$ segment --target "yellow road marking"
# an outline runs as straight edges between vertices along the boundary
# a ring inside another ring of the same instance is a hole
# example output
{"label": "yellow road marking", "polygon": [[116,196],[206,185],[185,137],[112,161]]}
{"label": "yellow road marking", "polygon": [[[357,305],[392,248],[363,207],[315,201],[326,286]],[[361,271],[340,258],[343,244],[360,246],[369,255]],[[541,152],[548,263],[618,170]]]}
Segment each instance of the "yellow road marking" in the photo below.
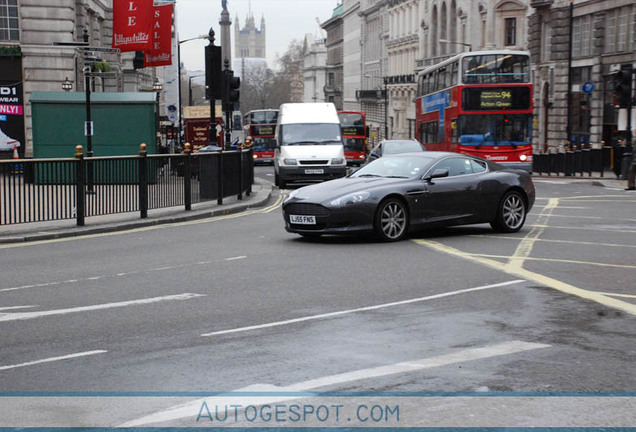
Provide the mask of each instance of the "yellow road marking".
{"label": "yellow road marking", "polygon": [[[536,226],[522,239],[516,250],[509,260],[506,266],[508,270],[513,271],[522,268],[524,260],[529,256],[536,241],[543,233],[545,226]],[[554,198],[549,200],[548,204],[539,215],[538,222],[542,222],[546,223],[552,213],[559,203],[559,199]]]}
{"label": "yellow road marking", "polygon": [[[605,294],[583,289],[549,277],[528,270],[522,267],[526,260],[542,260],[537,258],[530,258],[530,254],[534,245],[545,230],[547,221],[562,199],[551,198],[538,216],[538,224],[533,225],[532,229],[521,241],[513,255],[509,257],[496,257],[504,259],[508,258],[506,262],[500,262],[483,255],[478,255],[465,252],[432,240],[413,240],[418,244],[432,248],[436,250],[487,266],[514,276],[523,278],[574,296],[593,301],[631,314],[636,316],[636,305],[613,298]],[[623,268],[636,268],[633,266],[619,266]],[[607,265],[606,266],[618,267],[619,265]],[[547,259],[547,261],[558,261]]]}
{"label": "yellow road marking", "polygon": [[[561,263],[576,264],[616,268],[636,269],[636,265],[626,265],[606,263],[583,261],[563,259],[551,258],[541,258],[527,257],[522,260],[527,261],[559,262]],[[501,255],[475,254],[469,253],[469,255],[479,257],[498,259],[508,260],[512,259],[512,257]]]}
{"label": "yellow road marking", "polygon": [[632,298],[636,299],[636,295],[623,294],[613,293],[604,292],[600,294],[610,296],[628,298]]}
{"label": "yellow road marking", "polygon": [[[537,239],[537,242],[554,243],[572,244],[579,245],[590,245],[608,247],[636,248],[636,245],[630,244],[619,244],[601,243],[595,242],[575,241],[563,240],[541,239]],[[518,241],[520,237],[515,237],[492,235],[485,235],[473,234],[469,237],[484,238],[492,238],[508,240],[513,240]]]}
{"label": "yellow road marking", "polygon": [[605,306],[623,311],[632,315],[636,315],[636,305],[609,297],[608,295],[579,288],[561,281],[533,272],[520,268],[512,269],[505,263],[501,263],[491,259],[471,255],[441,243],[429,240],[414,240],[415,243],[431,248],[437,251],[459,257],[480,264],[485,265],[499,271],[534,282],[567,294],[572,295],[601,304]]}

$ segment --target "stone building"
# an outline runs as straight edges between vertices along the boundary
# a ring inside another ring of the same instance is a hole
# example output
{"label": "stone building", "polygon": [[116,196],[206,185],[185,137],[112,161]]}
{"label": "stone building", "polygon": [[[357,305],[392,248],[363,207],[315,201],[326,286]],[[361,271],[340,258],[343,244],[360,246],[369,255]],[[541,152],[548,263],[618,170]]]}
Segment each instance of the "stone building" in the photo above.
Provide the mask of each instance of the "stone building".
{"label": "stone building", "polygon": [[[58,0],[54,1],[36,0],[0,0],[0,87],[11,89],[19,100],[20,114],[8,116],[7,122],[1,122],[2,128],[20,132],[20,155],[29,157],[33,155],[30,97],[34,91],[63,91],[62,84],[66,81],[73,91],[84,91],[84,73],[85,53],[78,45],[86,42],[92,47],[110,48],[112,39],[112,0]],[[90,52],[87,64],[92,72],[91,90],[96,92],[113,91],[151,91],[156,75],[154,70],[136,71],[133,66],[134,53],[112,54],[105,52]]]}
{"label": "stone building", "polygon": [[304,64],[303,68],[304,82],[304,95],[303,102],[307,103],[314,102],[325,102],[325,92],[324,92],[326,73],[326,59],[327,53],[325,44],[326,40],[323,38],[315,36],[311,34],[306,34],[304,44]]}
{"label": "stone building", "polygon": [[361,41],[360,45],[361,55],[361,82],[356,94],[360,109],[366,113],[367,122],[371,131],[370,141],[373,145],[378,140],[387,136],[388,103],[387,95],[383,77],[388,76],[387,69],[386,39],[388,35],[388,20],[386,16],[387,3],[382,0],[363,0],[360,7],[361,25]]}
{"label": "stone building", "polygon": [[[411,138],[416,136],[415,119],[416,76],[424,67],[434,64],[462,51],[489,49],[527,50],[527,18],[531,9],[528,4],[529,0],[360,0],[359,5],[360,27],[359,44],[349,43],[349,32],[343,36],[343,59],[353,59],[357,54],[348,50],[359,50],[361,68],[357,84],[351,78],[346,81],[345,94],[349,85],[357,85],[356,95],[359,109],[365,111],[372,126],[377,124],[380,134],[392,139]],[[348,16],[343,13],[343,25],[346,29]],[[344,0],[344,10],[350,1]],[[333,41],[328,37],[328,46]]]}
{"label": "stone building", "polygon": [[619,131],[619,111],[615,106],[612,75],[623,65],[636,65],[636,5],[633,0],[613,0],[609,1],[593,0],[582,1],[554,0],[532,0],[530,4],[534,10],[529,19],[529,45],[534,67],[534,95],[535,119],[533,132],[535,152],[546,152],[562,150],[568,147],[598,146],[604,141],[607,146],[620,136],[625,136],[626,131]]}
{"label": "stone building", "polygon": [[250,9],[243,28],[240,28],[240,24],[238,16],[236,15],[234,33],[235,31],[235,50],[237,59],[246,58],[266,58],[266,28],[264,16],[260,18],[260,28],[256,27],[254,18]]}
{"label": "stone building", "polygon": [[326,66],[326,83],[324,89],[325,97],[325,101],[334,103],[338,110],[343,110],[343,55],[344,51],[343,26],[343,21],[342,16],[344,9],[344,4],[339,4],[334,10],[331,18],[322,24],[322,28],[326,31],[327,35],[326,42],[327,57]]}

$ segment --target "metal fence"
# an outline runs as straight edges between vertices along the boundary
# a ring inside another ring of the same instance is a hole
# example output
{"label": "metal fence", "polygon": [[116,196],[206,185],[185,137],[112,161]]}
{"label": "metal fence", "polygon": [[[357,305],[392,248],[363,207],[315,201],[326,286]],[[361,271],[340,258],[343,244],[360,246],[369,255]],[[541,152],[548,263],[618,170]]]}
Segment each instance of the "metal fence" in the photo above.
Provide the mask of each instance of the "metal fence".
{"label": "metal fence", "polygon": [[596,173],[601,177],[604,177],[607,171],[611,172],[616,161],[613,149],[610,146],[596,149],[584,149],[555,153],[533,154],[533,172],[539,174],[574,176],[578,175],[582,176],[586,175],[590,177]]}
{"label": "metal fence", "polygon": [[147,217],[148,210],[180,206],[190,211],[192,204],[213,200],[222,205],[224,198],[235,196],[239,199],[250,194],[254,178],[252,150],[242,150],[191,154],[147,155],[143,147],[138,156],[104,157],[85,158],[79,152],[74,159],[25,159],[0,161],[0,225],[4,225],[67,219],[77,219],[77,225],[84,226],[86,217],[139,211],[141,219]]}

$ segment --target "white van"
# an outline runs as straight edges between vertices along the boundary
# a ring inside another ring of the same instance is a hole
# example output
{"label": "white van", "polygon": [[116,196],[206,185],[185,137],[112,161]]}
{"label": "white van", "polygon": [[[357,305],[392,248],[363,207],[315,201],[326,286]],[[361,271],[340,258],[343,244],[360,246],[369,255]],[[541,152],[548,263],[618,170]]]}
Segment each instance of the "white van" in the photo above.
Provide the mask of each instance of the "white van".
{"label": "white van", "polygon": [[345,176],[347,167],[342,140],[340,122],[334,103],[287,103],[280,106],[276,130],[276,145],[274,158],[275,176],[275,184],[282,189],[290,182],[312,182],[328,180]]}

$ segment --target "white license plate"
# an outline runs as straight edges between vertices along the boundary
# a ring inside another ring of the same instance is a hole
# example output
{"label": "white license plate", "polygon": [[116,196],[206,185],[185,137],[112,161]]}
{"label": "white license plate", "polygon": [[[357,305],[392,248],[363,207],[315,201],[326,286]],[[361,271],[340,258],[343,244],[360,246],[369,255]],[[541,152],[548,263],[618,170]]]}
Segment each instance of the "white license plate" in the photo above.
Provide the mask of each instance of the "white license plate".
{"label": "white license plate", "polygon": [[290,215],[290,223],[297,224],[310,225],[314,225],[316,224],[316,220],[315,216],[299,215]]}
{"label": "white license plate", "polygon": [[324,169],[305,169],[305,174],[324,174]]}

